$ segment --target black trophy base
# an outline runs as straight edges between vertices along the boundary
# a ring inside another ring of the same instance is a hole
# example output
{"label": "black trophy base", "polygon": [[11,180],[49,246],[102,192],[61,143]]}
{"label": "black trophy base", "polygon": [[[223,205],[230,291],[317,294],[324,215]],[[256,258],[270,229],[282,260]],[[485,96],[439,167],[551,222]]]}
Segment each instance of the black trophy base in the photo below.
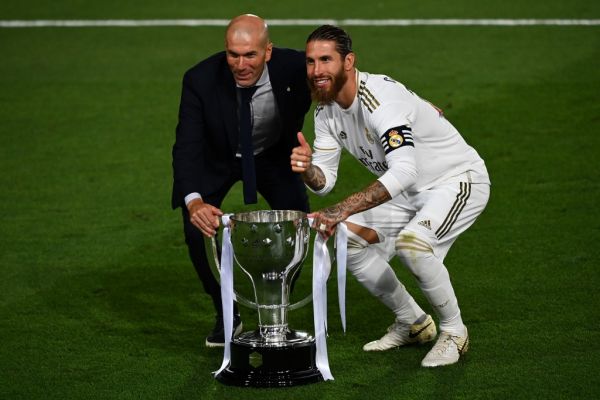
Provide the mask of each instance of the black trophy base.
{"label": "black trophy base", "polygon": [[296,343],[292,345],[283,347],[263,347],[232,341],[231,346],[231,359],[229,365],[215,377],[218,381],[226,385],[234,386],[267,388],[268,387],[286,387],[309,384],[323,381],[323,377],[317,368],[315,363],[316,347],[314,340],[304,343]]}

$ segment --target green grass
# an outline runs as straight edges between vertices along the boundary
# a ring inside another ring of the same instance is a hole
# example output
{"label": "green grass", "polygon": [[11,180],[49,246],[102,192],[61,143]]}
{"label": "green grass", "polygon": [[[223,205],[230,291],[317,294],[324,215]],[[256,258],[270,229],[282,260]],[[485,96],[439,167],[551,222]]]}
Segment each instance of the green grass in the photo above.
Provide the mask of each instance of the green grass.
{"label": "green grass", "polygon": [[560,0],[547,0],[542,5],[533,1],[506,1],[494,0],[483,2],[475,0],[462,0],[447,4],[434,1],[404,0],[405,1],[379,0],[367,4],[355,1],[347,2],[336,0],[306,0],[302,2],[274,0],[222,0],[217,6],[212,2],[192,0],[175,0],[168,2],[158,0],[134,1],[106,0],[102,2],[90,2],[83,0],[62,0],[49,4],[42,0],[4,0],[0,6],[0,19],[43,19],[47,18],[64,19],[128,18],[140,19],[147,18],[210,18],[229,19],[233,15],[251,12],[267,18],[459,18],[598,18],[598,4],[585,0],[575,0],[568,2]]}
{"label": "green grass", "polygon": [[[472,349],[457,366],[426,371],[418,366],[429,345],[370,355],[361,351],[362,344],[381,335],[391,320],[390,314],[349,276],[348,283],[348,333],[343,336],[339,322],[334,283],[330,284],[329,358],[336,381],[287,389],[242,389],[220,385],[209,373],[220,366],[222,352],[203,348],[203,337],[212,326],[213,315],[185,252],[179,214],[170,210],[170,149],[173,143],[182,73],[192,64],[221,48],[223,28],[166,28],[0,29],[0,330],[0,399],[144,398],[261,399],[590,398],[599,397],[600,311],[598,264],[600,176],[598,168],[600,121],[600,27],[439,27],[383,28],[351,27],[360,69],[389,74],[445,110],[446,115],[485,159],[493,181],[491,202],[479,221],[457,241],[446,260],[472,340]],[[0,6],[0,18],[226,18],[249,9],[267,17],[463,18],[599,18],[600,8],[592,2],[520,2],[489,4],[467,1],[442,7],[436,2],[377,2],[371,7],[334,6],[333,2],[223,3],[222,8],[192,2],[128,4],[63,1],[56,3],[5,1]],[[330,198],[310,198],[315,209],[332,203],[374,179],[351,159],[344,156],[339,183]],[[301,48],[310,28],[272,27],[271,35],[278,45]],[[312,312],[310,306],[290,314],[292,326],[312,330]],[[422,305],[426,304],[412,277],[396,262],[397,274]],[[243,210],[237,186],[223,207],[227,211]],[[251,326],[256,314],[243,308],[244,319]],[[305,131],[311,137],[312,121],[308,116]]]}

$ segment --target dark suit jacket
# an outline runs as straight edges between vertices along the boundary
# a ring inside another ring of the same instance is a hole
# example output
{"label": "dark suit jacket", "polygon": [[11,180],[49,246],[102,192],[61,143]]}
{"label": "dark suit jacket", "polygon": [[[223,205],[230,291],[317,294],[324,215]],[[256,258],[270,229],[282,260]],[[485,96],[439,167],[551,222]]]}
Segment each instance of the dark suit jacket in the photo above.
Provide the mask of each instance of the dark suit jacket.
{"label": "dark suit jacket", "polygon": [[[199,63],[186,72],[184,77],[175,143],[173,147],[173,162],[174,182],[172,196],[172,207],[176,208],[184,205],[184,198],[188,193],[197,192],[204,196],[214,193],[220,189],[228,179],[234,163],[239,137],[235,82],[226,60],[225,52],[220,52]],[[289,157],[292,148],[298,145],[296,133],[302,129],[305,115],[311,104],[310,94],[306,81],[305,57],[303,52],[287,49],[273,48],[271,60],[267,63],[271,83],[281,118],[282,128],[276,154],[281,153],[282,168],[290,168]]]}

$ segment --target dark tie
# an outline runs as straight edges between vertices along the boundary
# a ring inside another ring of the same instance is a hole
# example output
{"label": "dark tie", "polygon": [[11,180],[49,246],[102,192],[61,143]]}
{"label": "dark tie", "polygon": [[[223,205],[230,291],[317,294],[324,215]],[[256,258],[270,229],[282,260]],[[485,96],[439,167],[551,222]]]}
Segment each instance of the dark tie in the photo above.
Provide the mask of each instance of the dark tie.
{"label": "dark tie", "polygon": [[242,160],[242,171],[244,200],[245,204],[253,204],[257,203],[256,186],[256,179],[254,159],[254,154],[252,138],[252,119],[250,107],[250,102],[257,87],[250,87],[248,88],[237,88],[240,92],[239,120],[240,134],[240,141]]}

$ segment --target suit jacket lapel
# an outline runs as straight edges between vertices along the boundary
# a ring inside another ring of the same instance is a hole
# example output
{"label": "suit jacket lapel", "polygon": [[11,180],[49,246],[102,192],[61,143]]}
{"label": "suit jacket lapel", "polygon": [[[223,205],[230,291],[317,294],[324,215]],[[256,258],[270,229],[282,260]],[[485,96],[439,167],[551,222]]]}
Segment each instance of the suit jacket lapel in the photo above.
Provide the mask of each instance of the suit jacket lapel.
{"label": "suit jacket lapel", "polygon": [[219,89],[217,95],[223,114],[225,129],[231,146],[231,150],[234,154],[237,149],[239,138],[238,126],[237,103],[235,84],[233,77],[227,65],[226,64],[222,70],[223,72],[220,77],[220,82],[216,85]]}
{"label": "suit jacket lapel", "polygon": [[283,94],[285,89],[285,83],[282,75],[279,71],[276,65],[274,65],[272,61],[266,63],[269,70],[269,77],[270,81],[278,108],[280,110],[284,109],[282,105],[283,98]]}

